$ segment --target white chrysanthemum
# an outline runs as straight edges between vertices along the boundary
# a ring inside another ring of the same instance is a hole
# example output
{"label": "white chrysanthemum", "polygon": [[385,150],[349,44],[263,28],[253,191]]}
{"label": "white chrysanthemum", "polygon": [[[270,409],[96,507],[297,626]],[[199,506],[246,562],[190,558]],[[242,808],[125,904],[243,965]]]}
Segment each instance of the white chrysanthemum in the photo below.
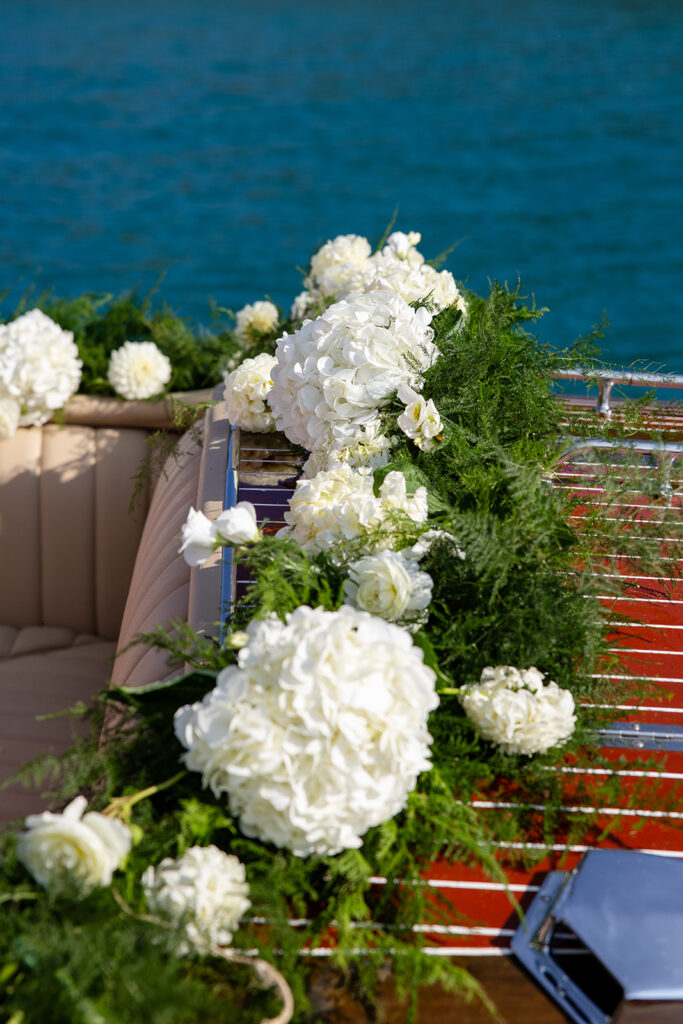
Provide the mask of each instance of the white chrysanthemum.
{"label": "white chrysanthemum", "polygon": [[0,325],[0,393],[4,399],[13,399],[20,407],[19,426],[39,425],[46,422],[77,390],[80,382],[82,365],[72,332],[64,330],[39,309],[34,309],[20,316],[10,323]]}
{"label": "white chrysanthemum", "polygon": [[401,513],[418,523],[425,522],[428,514],[426,488],[419,487],[413,496],[407,496],[405,477],[398,471],[389,472],[382,483],[379,496],[374,495],[372,475],[353,470],[345,463],[309,479],[299,479],[289,502],[289,509],[283,516],[288,525],[284,532],[293,537],[305,550],[312,552],[327,550],[342,541],[362,537],[383,526],[387,529],[383,542],[388,547],[391,543],[391,532],[386,520],[393,514]]}
{"label": "white chrysanthemum", "polygon": [[180,708],[175,717],[176,736],[188,750],[183,759],[188,768],[202,773],[203,783],[217,796],[225,793],[244,833],[292,850],[298,856],[331,854],[360,846],[363,833],[400,812],[420,773],[430,767],[427,716],[438,704],[434,672],[423,663],[423,656],[404,629],[347,606],[335,612],[303,606],[287,616],[285,623],[274,617],[252,622],[248,628],[249,642],[239,652],[237,665],[220,672],[215,689],[199,703]]}
{"label": "white chrysanthemum", "polygon": [[465,299],[459,291],[451,273],[447,270],[436,271],[415,248],[421,237],[418,232],[394,232],[388,239],[383,249],[358,266],[356,271],[338,291],[337,295],[340,299],[352,292],[369,292],[379,289],[393,291],[409,302],[427,299],[439,309],[455,304],[464,316],[467,311]]}
{"label": "white chrysanthemum", "polygon": [[263,300],[244,306],[236,315],[236,323],[235,334],[236,338],[242,341],[249,341],[251,334],[264,335],[272,332],[277,326],[279,319],[277,307],[271,301]]}
{"label": "white chrysanthemum", "polygon": [[20,413],[20,405],[16,399],[9,397],[4,397],[0,395],[0,439],[8,439],[14,436],[19,425]]}
{"label": "white chrysanthemum", "polygon": [[433,401],[425,399],[406,384],[402,384],[398,389],[397,394],[398,399],[406,404],[404,411],[397,419],[397,423],[401,430],[423,451],[430,451],[435,445],[435,439],[439,438],[443,431],[443,425],[437,409]]}
{"label": "white chrysanthemum", "polygon": [[371,246],[366,238],[353,234],[338,236],[324,244],[311,258],[310,272],[304,283],[309,292],[318,297],[337,297],[340,292],[366,263],[371,253]]}
{"label": "white chrysanthemum", "polygon": [[390,550],[384,550],[376,554],[366,556],[351,563],[348,568],[349,576],[344,585],[344,602],[348,604],[389,621],[412,624],[415,629],[426,617],[425,613],[431,601],[433,581],[429,574],[420,570],[417,562],[410,557],[410,552],[397,552]]}
{"label": "white chrysanthemum", "polygon": [[225,387],[225,401],[228,418],[232,424],[248,431],[267,432],[275,430],[275,424],[266,400],[268,394],[272,386],[271,371],[277,361],[275,357],[262,353],[255,357],[244,360],[239,367],[224,377]]}
{"label": "white chrysanthemum", "polygon": [[366,295],[354,295],[329,307],[321,317],[307,322],[290,336],[286,332],[277,343],[277,364],[272,370],[273,387],[268,398],[277,426],[292,441],[311,451],[329,447],[336,440],[351,441],[361,427],[374,421],[380,408],[401,383],[419,386],[421,376],[437,359],[438,351],[434,345],[429,312],[425,309],[414,310],[399,296],[387,291],[376,291]]}
{"label": "white chrysanthemum", "polygon": [[188,953],[191,947],[204,951],[214,946],[228,946],[242,916],[250,906],[249,891],[244,865],[233,855],[229,855],[212,845],[205,847],[191,847],[178,859],[165,858],[156,868],[149,866],[142,875],[142,882],[150,911],[172,922],[182,928],[190,943],[180,946],[180,953]]}
{"label": "white chrysanthemum", "polygon": [[111,882],[113,874],[130,851],[132,840],[130,829],[119,820],[97,812],[84,813],[88,803],[84,796],[78,796],[60,813],[46,812],[26,818],[26,831],[18,834],[16,846],[18,858],[40,885],[54,893],[77,888],[83,895],[95,887],[108,886]]}
{"label": "white chrysanthemum", "polygon": [[350,439],[334,441],[328,449],[320,449],[311,453],[302,468],[303,476],[308,478],[346,463],[353,469],[374,469],[388,464],[390,460],[391,440],[381,433],[381,421],[377,419],[367,424]]}
{"label": "white chrysanthemum", "polygon": [[108,380],[115,392],[126,400],[140,400],[150,398],[163,392],[171,377],[172,369],[170,359],[152,342],[137,342],[127,341],[119,348],[111,353],[108,370]]}
{"label": "white chrysanthemum", "polygon": [[499,745],[505,753],[530,755],[542,752],[571,737],[576,722],[574,700],[570,691],[560,688],[553,680],[543,684],[544,675],[533,667],[522,671],[510,665],[484,668],[479,683],[465,687],[460,698],[466,713],[484,738]]}

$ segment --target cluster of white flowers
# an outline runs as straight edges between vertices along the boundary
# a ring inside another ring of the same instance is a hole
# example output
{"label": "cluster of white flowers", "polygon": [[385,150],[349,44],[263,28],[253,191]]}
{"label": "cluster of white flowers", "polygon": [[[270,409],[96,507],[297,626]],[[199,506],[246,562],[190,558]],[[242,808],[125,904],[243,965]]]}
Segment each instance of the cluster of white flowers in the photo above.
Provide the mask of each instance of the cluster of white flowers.
{"label": "cluster of white flowers", "polygon": [[327,242],[312,256],[310,272],[304,282],[306,289],[296,298],[291,311],[292,319],[304,319],[314,304],[331,299],[337,301],[357,292],[367,293],[379,289],[392,291],[408,301],[427,300],[438,310],[454,304],[464,316],[467,311],[465,299],[459,291],[451,272],[444,270],[439,272],[426,262],[416,247],[422,237],[418,232],[392,232],[382,249],[373,254],[366,238],[355,235],[341,235]]}
{"label": "cluster of white flowers", "polygon": [[130,851],[132,840],[130,829],[119,820],[97,812],[84,813],[88,802],[84,796],[78,796],[60,813],[45,812],[27,817],[25,824],[27,830],[17,836],[17,856],[37,882],[52,893],[77,890],[84,895],[96,887],[109,885],[116,870]]}
{"label": "cluster of white flowers", "polygon": [[390,517],[395,514],[403,514],[417,523],[426,522],[428,513],[426,488],[420,486],[412,497],[407,494],[405,477],[398,471],[387,472],[378,496],[374,495],[372,475],[351,469],[347,464],[341,464],[328,471],[321,472],[311,479],[299,479],[289,503],[289,510],[283,515],[287,525],[281,533],[291,536],[308,552],[327,550],[341,541],[364,537],[379,527],[385,527],[385,545],[390,548],[392,537]]}
{"label": "cluster of white flowers", "polygon": [[268,407],[266,400],[273,385],[271,373],[277,361],[275,357],[262,353],[255,357],[244,360],[237,368],[224,376],[226,409],[230,423],[246,431],[267,432],[275,430],[275,423]]}
{"label": "cluster of white flowers", "polygon": [[250,341],[250,335],[263,335],[271,333],[277,326],[279,319],[277,307],[271,301],[263,300],[244,306],[236,315],[235,337],[241,341]]}
{"label": "cluster of white flowers", "polygon": [[260,539],[260,532],[257,524],[255,508],[249,501],[242,501],[221,513],[215,521],[211,521],[203,512],[190,508],[187,518],[181,529],[181,546],[178,553],[182,554],[186,563],[193,567],[200,565],[211,557],[217,544],[240,545],[254,542]]}
{"label": "cluster of white flowers", "polygon": [[166,857],[156,868],[149,866],[141,878],[150,911],[181,927],[188,941],[180,946],[179,953],[188,953],[193,948],[206,951],[215,946],[228,946],[241,918],[251,904],[248,898],[249,890],[244,865],[236,858],[211,845],[206,847],[191,847],[177,861]]}
{"label": "cluster of white flowers", "polygon": [[170,380],[172,372],[170,359],[152,342],[134,342],[128,340],[118,349],[111,353],[107,374],[108,380],[115,392],[125,400],[143,400],[161,394]]}
{"label": "cluster of white flowers", "polygon": [[39,309],[34,309],[5,324],[0,324],[0,438],[12,438],[18,426],[30,426],[44,424],[77,390],[80,382],[82,365],[72,332],[64,330]]}
{"label": "cluster of white flowers", "polygon": [[348,565],[348,577],[344,585],[344,602],[369,613],[390,621],[399,622],[409,629],[416,629],[426,617],[425,613],[431,601],[433,582],[432,577],[419,569],[419,565],[409,549],[401,552],[384,550],[372,555],[365,556]]}
{"label": "cluster of white flowers", "polygon": [[277,364],[272,371],[273,386],[268,398],[278,428],[292,441],[311,451],[328,447],[336,440],[351,441],[362,427],[374,421],[380,408],[402,383],[419,386],[422,374],[437,360],[438,351],[433,343],[430,312],[423,308],[414,311],[399,295],[381,290],[365,295],[354,295],[333,305],[314,321],[308,321],[292,335],[285,333],[277,343]]}
{"label": "cluster of white flowers", "polygon": [[292,850],[297,856],[332,854],[361,845],[361,836],[371,827],[389,819],[402,809],[420,773],[430,767],[427,716],[438,705],[434,674],[405,630],[346,605],[336,612],[300,607],[282,622],[274,617],[250,623],[247,643],[238,653],[238,665],[222,670],[215,688],[199,703],[178,709],[175,721],[176,735],[187,751],[183,759],[188,769],[202,773],[202,781],[217,797],[225,793],[244,833]]}
{"label": "cluster of white flowers", "polygon": [[530,755],[542,752],[569,738],[575,727],[575,707],[572,694],[552,681],[543,684],[544,675],[534,667],[522,671],[510,665],[484,668],[479,683],[469,685],[463,689],[460,699],[467,715],[473,722],[483,738],[499,745],[505,753]]}
{"label": "cluster of white flowers", "polygon": [[318,449],[310,454],[302,468],[303,477],[312,477],[322,471],[330,470],[345,463],[353,469],[374,469],[388,464],[390,459],[391,441],[387,436],[381,433],[381,420],[375,419],[361,428],[352,438],[334,441],[327,449]]}

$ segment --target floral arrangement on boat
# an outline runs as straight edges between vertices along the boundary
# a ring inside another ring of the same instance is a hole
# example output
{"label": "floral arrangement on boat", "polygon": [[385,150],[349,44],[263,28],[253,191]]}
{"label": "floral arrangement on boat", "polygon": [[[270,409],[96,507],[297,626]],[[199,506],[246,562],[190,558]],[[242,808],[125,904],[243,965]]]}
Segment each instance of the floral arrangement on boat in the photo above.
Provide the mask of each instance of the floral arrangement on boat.
{"label": "floral arrangement on boat", "polygon": [[[460,289],[450,273],[423,260],[418,233],[393,232],[372,252],[367,239],[348,234],[329,241],[315,255],[285,329],[270,303],[255,302],[236,316],[246,358],[225,373],[225,400],[232,424],[246,431],[280,431],[301,450],[303,467],[278,534],[263,528],[248,501],[227,509],[214,521],[190,508],[179,548],[190,565],[200,565],[219,547],[229,547],[252,581],[230,610],[219,642],[195,635],[184,624],[145,636],[193,669],[164,683],[104,695],[105,734],[65,759],[64,788],[73,797],[64,811],[34,815],[7,845],[0,892],[6,911],[0,984],[17,1022],[38,1005],[50,1005],[53,1020],[141,1021],[308,1019],[307,976],[320,949],[371,999],[377,970],[390,959],[400,989],[415,999],[421,983],[438,980],[469,998],[485,996],[464,970],[427,953],[429,928],[442,922],[447,909],[424,882],[425,868],[437,857],[477,864],[504,881],[499,855],[533,857],[525,842],[586,835],[593,827],[577,781],[570,814],[564,806],[561,763],[586,763],[612,770],[591,739],[626,695],[609,681],[614,660],[597,595],[619,590],[610,562],[619,516],[585,517],[580,533],[567,522],[576,498],[551,486],[562,416],[549,381],[552,368],[588,358],[592,338],[562,352],[541,345],[526,328],[541,314],[498,283],[486,298]],[[241,988],[251,962],[276,989]],[[506,807],[496,814],[476,806],[482,793]],[[656,574],[660,551],[643,544],[643,556]],[[633,530],[621,544],[642,542]]]}

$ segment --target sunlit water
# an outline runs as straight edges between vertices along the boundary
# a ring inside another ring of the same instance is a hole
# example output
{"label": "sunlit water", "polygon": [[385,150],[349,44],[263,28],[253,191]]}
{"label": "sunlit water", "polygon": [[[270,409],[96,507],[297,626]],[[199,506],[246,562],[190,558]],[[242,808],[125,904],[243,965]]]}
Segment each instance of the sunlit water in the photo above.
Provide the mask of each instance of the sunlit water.
{"label": "sunlit water", "polygon": [[612,324],[604,344],[607,355],[627,363],[638,358],[683,370],[681,327],[683,320],[683,4],[678,0],[604,0],[595,6],[570,0],[510,0],[506,2],[339,0],[319,3],[278,0],[58,0],[5,4],[0,93],[0,273],[5,286],[14,286],[4,312],[30,282],[64,296],[91,290],[147,289],[166,270],[160,295],[194,320],[208,321],[209,299],[233,309],[267,295],[286,308],[300,287],[300,268],[318,245],[337,233],[355,232],[377,238],[397,206],[399,228],[423,232],[421,250],[430,256],[461,240],[447,264],[458,278],[483,291],[488,277],[516,282],[551,309],[539,331],[544,339],[562,346],[606,316]]}

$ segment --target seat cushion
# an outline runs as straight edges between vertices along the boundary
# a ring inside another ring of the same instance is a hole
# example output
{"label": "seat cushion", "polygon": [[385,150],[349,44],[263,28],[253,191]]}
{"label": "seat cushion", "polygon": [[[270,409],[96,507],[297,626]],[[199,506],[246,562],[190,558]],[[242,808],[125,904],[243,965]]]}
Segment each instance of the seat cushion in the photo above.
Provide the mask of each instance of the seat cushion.
{"label": "seat cushion", "polygon": [[[77,735],[86,735],[88,726],[71,716],[38,721],[37,716],[49,715],[69,708],[80,701],[88,702],[105,686],[111,674],[115,642],[65,628],[29,627],[22,629],[0,625],[0,700],[3,710],[0,733],[0,784],[13,775],[20,766],[45,753],[58,754],[70,747]],[[0,821],[6,822],[20,816],[46,809],[46,801],[40,794],[45,786],[25,787],[19,783],[0,791]]]}

